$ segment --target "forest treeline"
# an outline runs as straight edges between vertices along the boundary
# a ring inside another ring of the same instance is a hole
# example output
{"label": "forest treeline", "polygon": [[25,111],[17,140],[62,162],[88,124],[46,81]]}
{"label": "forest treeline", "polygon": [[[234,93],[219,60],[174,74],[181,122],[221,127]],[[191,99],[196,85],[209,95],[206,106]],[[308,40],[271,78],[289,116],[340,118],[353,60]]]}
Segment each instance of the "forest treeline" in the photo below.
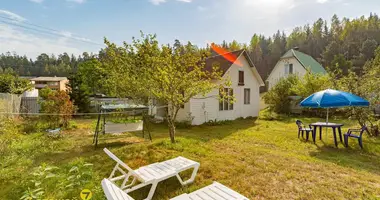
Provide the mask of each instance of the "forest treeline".
{"label": "forest treeline", "polygon": [[[363,16],[355,19],[344,18],[340,19],[336,14],[329,20],[319,19],[313,23],[296,28],[288,35],[278,30],[273,36],[269,37],[262,35],[254,34],[248,44],[239,42],[235,40],[231,42],[223,41],[220,45],[225,48],[232,51],[244,48],[248,50],[252,59],[263,79],[267,77],[279,58],[288,50],[297,46],[300,51],[310,55],[316,59],[326,68],[331,70],[340,69],[346,73],[350,68],[360,74],[366,61],[373,58],[375,49],[380,45],[380,20],[377,14],[371,14],[367,17]],[[79,56],[70,55],[66,53],[55,55],[51,55],[47,53],[43,53],[33,60],[27,57],[8,52],[0,55],[0,66],[2,71],[10,67],[16,73],[21,76],[68,76],[77,70],[78,64],[84,61],[97,56],[85,52]],[[211,51],[210,46],[205,48]],[[105,50],[99,50],[100,53]]]}

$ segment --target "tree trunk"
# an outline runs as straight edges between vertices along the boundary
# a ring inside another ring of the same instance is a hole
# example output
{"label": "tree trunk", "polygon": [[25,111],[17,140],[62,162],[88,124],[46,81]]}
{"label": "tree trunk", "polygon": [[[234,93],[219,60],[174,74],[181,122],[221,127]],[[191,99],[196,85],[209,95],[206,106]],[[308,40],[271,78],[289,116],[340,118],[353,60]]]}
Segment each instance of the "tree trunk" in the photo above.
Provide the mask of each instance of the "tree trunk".
{"label": "tree trunk", "polygon": [[175,131],[175,126],[174,122],[169,115],[168,120],[169,135],[172,143],[175,143],[175,133],[176,129]]}

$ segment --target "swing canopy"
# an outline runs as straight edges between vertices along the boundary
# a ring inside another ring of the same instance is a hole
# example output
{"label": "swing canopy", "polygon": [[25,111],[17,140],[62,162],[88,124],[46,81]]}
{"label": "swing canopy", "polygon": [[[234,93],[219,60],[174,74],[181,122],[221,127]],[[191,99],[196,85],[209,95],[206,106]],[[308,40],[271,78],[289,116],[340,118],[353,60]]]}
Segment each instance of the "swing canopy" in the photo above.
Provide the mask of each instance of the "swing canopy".
{"label": "swing canopy", "polygon": [[148,109],[148,107],[144,105],[128,104],[124,103],[126,104],[113,104],[103,105],[101,106],[101,110],[105,110],[109,111],[116,110],[133,110],[137,109],[135,110],[142,109]]}

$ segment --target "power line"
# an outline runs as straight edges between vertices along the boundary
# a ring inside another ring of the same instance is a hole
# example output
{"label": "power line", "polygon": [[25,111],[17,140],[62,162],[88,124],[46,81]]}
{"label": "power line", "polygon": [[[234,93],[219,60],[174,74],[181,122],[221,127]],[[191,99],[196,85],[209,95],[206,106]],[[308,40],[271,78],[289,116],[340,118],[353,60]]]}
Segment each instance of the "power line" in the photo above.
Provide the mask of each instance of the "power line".
{"label": "power line", "polygon": [[45,27],[38,25],[37,25],[23,21],[16,20],[8,17],[2,16],[0,16],[0,18],[6,19],[12,21],[19,23],[23,23],[26,24],[40,28],[56,32],[61,32],[58,30],[54,29],[46,27]]}
{"label": "power line", "polygon": [[[2,20],[0,20],[0,22],[13,26],[19,27],[24,29],[33,31],[44,34],[56,36],[63,37],[69,39],[91,44],[95,45],[104,46],[104,44],[102,44],[90,41],[82,40],[75,37],[66,36],[66,35],[58,33],[61,31],[59,31],[54,29],[46,28],[43,29],[50,30],[52,31],[47,31],[30,27],[19,24],[14,23]],[[24,23],[30,25],[32,25],[38,27],[43,27],[41,26],[40,26],[28,23]],[[7,19],[11,19],[6,17],[0,16],[2,18]],[[15,22],[15,20],[12,21]]]}
{"label": "power line", "polygon": [[132,112],[134,111],[127,111],[123,112],[113,112],[95,113],[77,113],[69,114],[51,113],[22,113],[4,112],[0,112],[0,114],[5,115],[29,115],[46,116],[77,116],[94,115],[104,115],[121,114],[127,114]]}
{"label": "power line", "polygon": [[[100,113],[96,112],[90,113],[75,113],[69,114],[51,113],[32,113],[24,112],[26,113],[18,112],[0,112],[0,115],[29,115],[48,116],[76,116],[95,115],[104,115],[121,114],[125,114],[134,113],[135,111],[136,110],[131,110],[131,111],[113,112],[104,112]],[[167,108],[169,106],[154,106],[154,108],[159,109],[163,108]]]}

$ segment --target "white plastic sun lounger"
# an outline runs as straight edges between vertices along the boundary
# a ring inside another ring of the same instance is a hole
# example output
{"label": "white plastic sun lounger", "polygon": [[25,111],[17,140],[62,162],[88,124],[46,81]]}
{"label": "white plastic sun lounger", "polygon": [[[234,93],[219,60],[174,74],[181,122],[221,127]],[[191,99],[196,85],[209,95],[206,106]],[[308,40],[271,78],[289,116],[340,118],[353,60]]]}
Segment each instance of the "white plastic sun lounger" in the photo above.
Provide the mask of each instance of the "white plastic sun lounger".
{"label": "white plastic sun lounger", "polygon": [[[169,178],[176,176],[179,181],[182,185],[186,185],[193,182],[194,180],[200,165],[199,163],[188,159],[183,157],[179,157],[162,162],[156,163],[141,167],[135,170],[131,169],[128,165],[123,162],[111,152],[108,149],[104,148],[105,153],[117,163],[108,179],[111,182],[119,181],[123,180],[120,189],[126,194],[146,186],[151,185],[150,191],[146,199],[150,200],[153,196],[158,183]],[[185,171],[193,168],[192,174],[189,180],[183,181],[179,174],[181,172]],[[116,171],[123,175],[117,176],[115,175]],[[116,198],[110,198],[113,199],[118,199]]]}
{"label": "white plastic sun lounger", "polygon": [[233,190],[217,182],[214,182],[214,183],[208,186],[202,188],[189,194],[183,194],[174,198],[170,199],[173,200],[248,200],[248,198],[247,198]]}
{"label": "white plastic sun lounger", "polygon": [[[189,194],[183,194],[170,200],[247,200],[249,199],[231,189],[217,182],[210,185],[193,192]],[[107,179],[103,179],[102,183],[102,187],[106,196],[108,200],[135,200],[127,194],[114,184]]]}

